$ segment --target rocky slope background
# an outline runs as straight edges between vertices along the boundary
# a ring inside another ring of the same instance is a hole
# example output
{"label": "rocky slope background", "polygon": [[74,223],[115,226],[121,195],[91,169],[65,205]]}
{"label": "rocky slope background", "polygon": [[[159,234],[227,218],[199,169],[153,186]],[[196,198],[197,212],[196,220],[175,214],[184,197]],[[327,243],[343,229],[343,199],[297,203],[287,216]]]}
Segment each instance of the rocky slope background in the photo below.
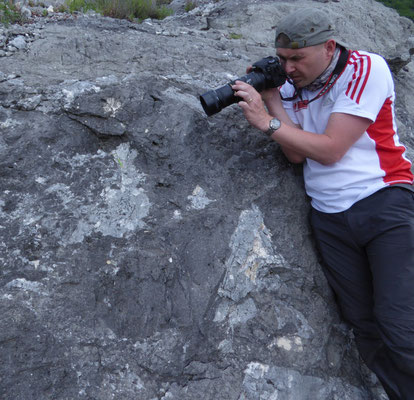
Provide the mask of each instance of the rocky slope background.
{"label": "rocky slope background", "polygon": [[172,1],[176,13],[162,21],[146,20],[141,25],[91,14],[74,16],[52,12],[45,18],[32,13],[26,24],[0,27],[0,399],[250,400],[377,400],[386,398],[376,380],[359,359],[351,333],[340,320],[334,300],[321,271],[307,221],[309,206],[303,187],[301,169],[288,164],[277,145],[246,124],[237,106],[232,106],[209,118],[204,114],[197,96],[245,73],[246,66],[273,53],[274,27],[281,16],[302,6],[322,7],[334,17],[343,39],[353,47],[382,53],[391,65],[396,83],[398,127],[410,157],[414,159],[413,112],[413,63],[409,62],[414,42],[414,23],[372,0],[313,1],[309,0],[273,1],[231,0],[227,1],[202,1],[190,12],[184,12],[185,1]]}

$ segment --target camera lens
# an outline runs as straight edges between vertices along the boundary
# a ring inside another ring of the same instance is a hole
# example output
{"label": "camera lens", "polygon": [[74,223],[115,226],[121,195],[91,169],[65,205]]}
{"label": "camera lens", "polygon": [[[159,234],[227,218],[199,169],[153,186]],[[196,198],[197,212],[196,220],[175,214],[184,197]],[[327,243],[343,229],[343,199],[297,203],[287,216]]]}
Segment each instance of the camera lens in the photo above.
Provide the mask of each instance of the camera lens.
{"label": "camera lens", "polygon": [[230,83],[223,86],[223,87],[207,92],[200,96],[200,101],[206,114],[209,116],[221,111],[224,108],[241,100],[241,98],[234,95],[234,93]]}
{"label": "camera lens", "polygon": [[[253,71],[237,79],[245,82],[251,85],[259,92],[263,91],[264,89],[277,87],[283,84],[286,80],[286,76],[278,60],[273,57],[266,57],[253,65]],[[231,85],[235,82],[233,81],[217,89],[209,91],[200,96],[200,101],[205,112],[209,116],[219,112],[226,107],[242,100],[239,96],[235,96]]]}
{"label": "camera lens", "polygon": [[217,95],[215,90],[210,90],[212,91],[207,92],[200,96],[200,101],[203,108],[205,112],[208,116],[210,116],[220,111],[221,111],[222,108],[220,108],[219,99]]}

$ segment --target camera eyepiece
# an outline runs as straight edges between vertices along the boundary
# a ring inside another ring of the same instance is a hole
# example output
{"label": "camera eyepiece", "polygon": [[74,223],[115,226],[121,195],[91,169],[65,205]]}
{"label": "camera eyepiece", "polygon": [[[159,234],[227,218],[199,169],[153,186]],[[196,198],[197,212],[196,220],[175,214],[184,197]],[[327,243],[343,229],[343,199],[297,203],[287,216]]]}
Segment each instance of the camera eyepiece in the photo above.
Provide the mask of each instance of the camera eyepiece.
{"label": "camera eyepiece", "polygon": [[251,72],[215,90],[211,90],[205,93],[200,96],[200,101],[205,113],[209,116],[219,112],[226,107],[242,100],[240,97],[234,95],[231,85],[237,80],[243,81],[251,85],[259,92],[263,91],[263,90],[280,86],[284,84],[287,78],[278,58],[272,57],[267,57],[253,64]]}

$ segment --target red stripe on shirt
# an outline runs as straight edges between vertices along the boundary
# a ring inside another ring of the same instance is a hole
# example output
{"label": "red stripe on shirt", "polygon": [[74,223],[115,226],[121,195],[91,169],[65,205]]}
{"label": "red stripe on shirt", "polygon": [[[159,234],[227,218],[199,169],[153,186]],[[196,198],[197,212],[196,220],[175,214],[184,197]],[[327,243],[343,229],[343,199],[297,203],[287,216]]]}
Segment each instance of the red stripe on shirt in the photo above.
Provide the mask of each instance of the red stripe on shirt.
{"label": "red stripe on shirt", "polygon": [[[354,65],[354,72],[352,76],[352,80],[348,84],[346,95],[348,96],[358,104],[367,83],[371,69],[371,60],[369,56],[365,55],[361,55],[359,52],[355,51],[350,58],[349,64]],[[364,80],[360,88],[359,86],[364,75]],[[352,86],[353,88],[351,95],[350,94]],[[366,60],[366,67],[365,65],[364,60]],[[364,74],[364,69],[365,71],[365,77]]]}
{"label": "red stripe on shirt", "polygon": [[352,76],[352,79],[348,84],[347,90],[345,94],[347,95],[345,96],[349,96],[349,93],[351,89],[352,85],[356,78],[357,68],[357,66],[355,62],[351,62],[351,59],[353,56],[349,58],[348,64],[354,66],[354,72]]}
{"label": "red stripe on shirt", "polygon": [[363,58],[358,58],[360,59],[356,60],[356,68],[358,68],[359,69],[358,74],[358,76],[354,83],[354,88],[350,97],[353,101],[355,98],[355,94],[358,87],[360,83],[361,78],[363,74],[364,68],[364,62]]}
{"label": "red stripe on shirt", "polygon": [[395,143],[394,138],[396,134],[393,124],[393,115],[392,102],[391,98],[387,98],[380,111],[375,122],[366,130],[371,139],[375,141],[377,154],[379,158],[380,167],[385,173],[383,180],[386,184],[401,183],[413,183],[413,175],[411,172],[411,162],[407,160],[404,156],[406,149],[403,145],[399,145]]}
{"label": "red stripe on shirt", "polygon": [[367,62],[367,69],[365,74],[365,78],[363,83],[360,89],[358,96],[356,100],[357,104],[359,104],[361,96],[366,86],[371,70],[371,58],[368,56],[363,56],[366,58]]}

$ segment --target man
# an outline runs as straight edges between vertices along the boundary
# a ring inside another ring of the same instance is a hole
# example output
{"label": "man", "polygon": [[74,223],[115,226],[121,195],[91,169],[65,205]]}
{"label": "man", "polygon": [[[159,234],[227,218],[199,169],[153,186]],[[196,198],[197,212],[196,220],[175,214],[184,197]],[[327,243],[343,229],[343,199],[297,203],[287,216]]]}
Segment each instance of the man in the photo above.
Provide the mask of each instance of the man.
{"label": "man", "polygon": [[312,204],[311,221],[326,276],[335,293],[344,318],[354,330],[356,343],[363,359],[377,375],[390,399],[414,400],[414,198],[411,164],[405,157],[405,148],[399,143],[394,113],[394,85],[388,66],[382,57],[368,52],[347,50],[344,45],[336,41],[333,25],[322,11],[315,9],[302,9],[288,16],[277,25],[275,49],[290,80],[280,89],[270,89],[259,94],[253,87],[239,80],[233,87],[236,95],[243,97],[239,104],[250,124],[266,133],[281,146],[288,159],[294,163],[304,163],[305,187]]}

